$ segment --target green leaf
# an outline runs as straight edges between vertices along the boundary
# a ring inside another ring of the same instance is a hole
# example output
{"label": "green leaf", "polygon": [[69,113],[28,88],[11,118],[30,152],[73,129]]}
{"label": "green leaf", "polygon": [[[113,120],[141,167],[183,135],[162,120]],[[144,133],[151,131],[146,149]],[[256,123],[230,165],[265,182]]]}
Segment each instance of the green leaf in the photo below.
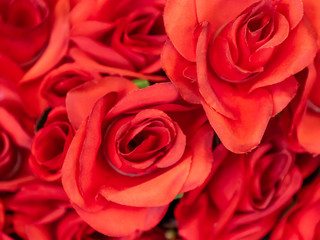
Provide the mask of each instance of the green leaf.
{"label": "green leaf", "polygon": [[174,200],[176,200],[182,198],[182,196],[185,194],[182,193],[178,195],[177,195]]}
{"label": "green leaf", "polygon": [[135,79],[131,81],[140,89],[145,88],[149,86],[150,86],[150,84],[148,80],[142,79]]}

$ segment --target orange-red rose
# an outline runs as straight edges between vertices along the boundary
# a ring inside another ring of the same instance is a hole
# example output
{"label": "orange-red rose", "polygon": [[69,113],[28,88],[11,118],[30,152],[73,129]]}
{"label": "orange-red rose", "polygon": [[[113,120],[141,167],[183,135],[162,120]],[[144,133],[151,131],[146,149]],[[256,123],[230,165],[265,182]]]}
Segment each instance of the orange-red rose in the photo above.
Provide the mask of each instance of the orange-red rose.
{"label": "orange-red rose", "polygon": [[317,50],[316,39],[316,34],[305,16],[302,1],[298,0],[289,1],[285,0],[276,1],[266,0],[222,1],[186,0],[182,2],[175,0],[168,0],[164,14],[165,27],[169,38],[162,55],[163,67],[171,81],[176,85],[185,100],[202,105],[212,126],[224,145],[230,150],[237,153],[248,152],[258,145],[270,119],[282,110],[296,94],[298,83],[292,75],[300,71],[313,62]]}
{"label": "orange-red rose", "polygon": [[157,224],[164,215],[170,202],[179,194],[190,190],[200,185],[208,175],[213,161],[211,148],[213,139],[213,132],[201,108],[188,104],[181,99],[174,86],[170,83],[160,83],[140,90],[131,82],[122,78],[108,77],[103,79],[86,83],[72,90],[67,97],[67,109],[70,121],[77,130],[66,157],[62,170],[62,183],[75,209],[84,220],[95,229],[104,234],[114,236],[126,236],[138,230],[142,231],[149,230]]}

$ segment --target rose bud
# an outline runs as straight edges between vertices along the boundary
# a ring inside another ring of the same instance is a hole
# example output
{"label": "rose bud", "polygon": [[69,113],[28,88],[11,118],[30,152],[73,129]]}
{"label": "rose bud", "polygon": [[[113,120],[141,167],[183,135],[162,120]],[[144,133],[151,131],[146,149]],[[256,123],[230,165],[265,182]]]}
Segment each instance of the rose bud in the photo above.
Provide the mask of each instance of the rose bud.
{"label": "rose bud", "polygon": [[275,131],[272,131],[273,135],[272,138],[267,138],[252,152],[248,154],[235,154],[227,150],[223,145],[219,145],[214,151],[215,164],[209,180],[201,187],[184,195],[178,204],[175,210],[175,214],[178,224],[178,230],[180,235],[186,239],[191,239],[195,240],[199,239],[262,239],[275,225],[277,220],[292,201],[294,194],[300,189],[302,182],[302,176],[298,168],[295,164],[295,155],[288,147],[283,139],[277,135]]}
{"label": "rose bud", "polygon": [[[308,20],[303,14],[304,11],[302,1],[298,0],[290,1],[273,1],[269,0],[261,1],[215,1],[187,0],[182,3],[176,0],[168,0],[164,14],[165,27],[169,38],[162,54],[162,61],[163,67],[169,78],[179,90],[185,100],[202,105],[212,126],[224,145],[231,151],[237,153],[252,151],[260,142],[270,119],[284,109],[296,94],[299,84],[292,75],[302,70],[313,61],[317,48],[314,30]],[[184,16],[185,20],[181,21],[180,15]]]}
{"label": "rose bud", "polygon": [[115,236],[123,236],[130,235],[137,231],[146,231],[158,224],[164,215],[170,203],[177,195],[193,189],[203,183],[210,171],[213,159],[211,147],[213,140],[213,132],[201,108],[184,102],[174,87],[171,83],[162,83],[138,90],[132,82],[122,78],[107,77],[98,81],[88,82],[70,91],[67,97],[67,110],[70,121],[77,130],[69,149],[62,170],[62,184],[74,207],[83,220],[96,230],[106,235]]}
{"label": "rose bud", "polygon": [[297,195],[297,202],[281,220],[276,226],[272,232],[270,238],[271,240],[294,239],[319,239],[320,237],[319,224],[320,226],[320,215],[318,214],[320,210],[320,178],[319,176],[307,185],[302,188]]}
{"label": "rose bud", "polygon": [[74,135],[74,131],[68,120],[66,109],[63,107],[57,107],[52,110],[48,115],[47,119],[42,129],[37,132],[34,137],[31,148],[31,153],[29,159],[29,165],[34,174],[41,179],[45,181],[53,181],[57,180],[61,178],[61,169],[67,152],[71,142]]}

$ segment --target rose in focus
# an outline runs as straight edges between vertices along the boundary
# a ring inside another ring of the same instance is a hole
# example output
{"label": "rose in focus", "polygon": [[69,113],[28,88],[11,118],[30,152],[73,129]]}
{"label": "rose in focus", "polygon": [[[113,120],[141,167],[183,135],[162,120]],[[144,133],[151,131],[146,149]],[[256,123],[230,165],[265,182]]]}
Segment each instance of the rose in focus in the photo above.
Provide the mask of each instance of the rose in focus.
{"label": "rose in focus", "polygon": [[[258,1],[215,1],[189,0],[181,2],[174,0],[168,0],[165,8],[164,17],[165,26],[169,39],[162,54],[163,67],[171,81],[176,85],[184,99],[190,102],[202,105],[212,126],[224,145],[230,150],[237,153],[248,152],[257,146],[260,142],[270,119],[282,110],[294,97],[298,88],[298,84],[293,75],[312,63],[317,50],[316,39],[316,34],[305,16],[302,2],[297,0],[291,1],[274,1],[270,0]],[[179,16],[185,16],[182,22]]]}
{"label": "rose in focus", "polygon": [[86,83],[72,90],[67,97],[67,110],[70,121],[77,130],[66,157],[62,170],[62,183],[71,201],[73,206],[81,217],[96,230],[104,234],[114,236],[122,236],[129,235],[137,230],[144,231],[150,229],[160,222],[166,211],[169,204],[177,195],[190,190],[200,185],[208,175],[213,161],[211,148],[213,137],[213,132],[201,108],[184,102],[180,97],[174,86],[170,83],[157,84],[140,90],[131,82],[125,79],[112,77],[108,77],[98,81]]}

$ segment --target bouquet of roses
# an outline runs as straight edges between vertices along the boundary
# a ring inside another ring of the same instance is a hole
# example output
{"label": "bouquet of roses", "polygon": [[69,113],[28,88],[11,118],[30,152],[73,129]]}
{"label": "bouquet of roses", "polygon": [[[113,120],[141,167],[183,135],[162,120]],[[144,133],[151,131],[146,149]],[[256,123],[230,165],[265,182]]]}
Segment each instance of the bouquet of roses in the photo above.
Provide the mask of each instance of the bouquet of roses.
{"label": "bouquet of roses", "polygon": [[320,16],[320,2],[313,0],[121,0],[0,0],[0,240],[67,240],[120,239],[161,240],[198,240],[283,239],[320,240]]}

